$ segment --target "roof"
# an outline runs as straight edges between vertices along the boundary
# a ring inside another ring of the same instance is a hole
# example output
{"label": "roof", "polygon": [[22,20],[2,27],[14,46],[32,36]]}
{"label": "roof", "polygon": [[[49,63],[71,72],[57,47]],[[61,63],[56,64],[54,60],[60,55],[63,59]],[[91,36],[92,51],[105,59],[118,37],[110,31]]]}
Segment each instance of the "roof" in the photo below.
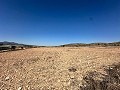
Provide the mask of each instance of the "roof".
{"label": "roof", "polygon": [[13,45],[3,45],[1,46],[0,47],[11,47]]}

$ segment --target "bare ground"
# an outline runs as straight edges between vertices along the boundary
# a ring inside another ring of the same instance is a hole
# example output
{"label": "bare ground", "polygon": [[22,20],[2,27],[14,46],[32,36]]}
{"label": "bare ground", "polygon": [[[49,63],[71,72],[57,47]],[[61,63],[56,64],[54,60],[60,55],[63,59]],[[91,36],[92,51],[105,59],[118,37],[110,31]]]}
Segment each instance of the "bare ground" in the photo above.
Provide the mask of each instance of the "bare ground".
{"label": "bare ground", "polygon": [[108,48],[100,48],[96,47],[92,48],[86,47],[77,47],[79,48],[71,47],[44,47],[40,48],[28,49],[25,50],[9,52],[0,53],[0,90],[79,90],[79,88],[82,84],[83,83],[82,81],[87,72],[99,72],[105,74],[104,68],[115,63],[119,63],[120,61],[120,49],[119,47],[115,48],[110,47]]}

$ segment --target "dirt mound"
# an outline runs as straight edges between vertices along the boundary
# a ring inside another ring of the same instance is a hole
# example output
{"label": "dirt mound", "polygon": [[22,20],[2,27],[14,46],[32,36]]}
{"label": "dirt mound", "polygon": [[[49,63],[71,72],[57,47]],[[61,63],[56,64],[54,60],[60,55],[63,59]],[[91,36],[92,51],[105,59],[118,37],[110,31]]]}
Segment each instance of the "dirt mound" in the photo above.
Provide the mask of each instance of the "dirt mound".
{"label": "dirt mound", "polygon": [[88,72],[88,73],[85,77],[84,75],[82,86],[81,85],[80,90],[120,90],[120,63],[118,64],[114,64],[110,66],[107,68],[105,68],[106,74],[104,74],[96,72]]}

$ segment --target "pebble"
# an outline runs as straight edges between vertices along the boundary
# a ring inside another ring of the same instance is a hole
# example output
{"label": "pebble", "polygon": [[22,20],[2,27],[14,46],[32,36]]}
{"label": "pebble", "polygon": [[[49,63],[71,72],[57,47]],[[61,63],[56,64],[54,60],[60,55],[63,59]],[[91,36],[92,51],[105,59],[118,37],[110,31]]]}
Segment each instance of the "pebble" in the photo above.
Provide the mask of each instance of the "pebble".
{"label": "pebble", "polygon": [[71,75],[71,79],[74,79],[76,77],[72,76]]}
{"label": "pebble", "polygon": [[19,87],[18,90],[22,90],[22,87]]}
{"label": "pebble", "polygon": [[111,66],[110,69],[113,69]]}
{"label": "pebble", "polygon": [[57,81],[60,82],[60,80]]}
{"label": "pebble", "polygon": [[10,79],[10,77],[8,75],[5,79],[6,81]]}
{"label": "pebble", "polygon": [[26,88],[30,90],[30,88],[27,84]]}
{"label": "pebble", "polygon": [[86,87],[86,85],[83,86]]}

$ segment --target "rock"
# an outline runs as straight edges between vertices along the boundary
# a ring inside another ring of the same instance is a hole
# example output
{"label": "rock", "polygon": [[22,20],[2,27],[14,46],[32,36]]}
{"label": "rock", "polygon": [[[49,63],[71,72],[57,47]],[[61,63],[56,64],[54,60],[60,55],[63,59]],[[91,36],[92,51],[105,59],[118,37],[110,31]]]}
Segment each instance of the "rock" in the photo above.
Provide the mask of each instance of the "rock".
{"label": "rock", "polygon": [[10,77],[8,75],[5,79],[6,81],[10,79]]}
{"label": "rock", "polygon": [[22,90],[22,87],[19,87],[18,90]]}
{"label": "rock", "polygon": [[71,75],[71,79],[74,79],[76,77],[72,76]]}
{"label": "rock", "polygon": [[68,69],[70,73],[71,72],[76,72],[78,70],[76,68],[72,67]]}
{"label": "rock", "polygon": [[113,69],[111,66],[110,69]]}
{"label": "rock", "polygon": [[60,80],[57,81],[60,82]]}

